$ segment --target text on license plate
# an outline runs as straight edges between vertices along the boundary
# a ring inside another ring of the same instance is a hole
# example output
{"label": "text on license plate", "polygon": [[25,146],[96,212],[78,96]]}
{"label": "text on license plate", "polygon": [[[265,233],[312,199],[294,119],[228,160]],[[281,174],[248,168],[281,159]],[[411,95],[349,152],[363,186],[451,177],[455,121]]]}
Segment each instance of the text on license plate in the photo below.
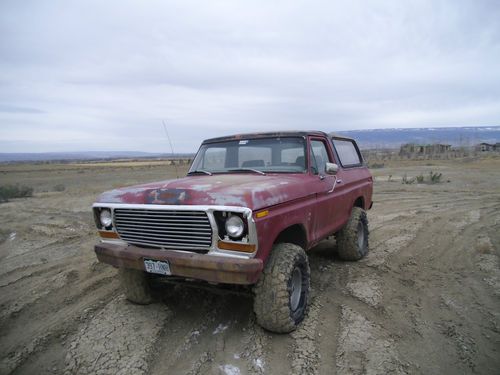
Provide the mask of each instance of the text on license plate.
{"label": "text on license plate", "polygon": [[161,261],[151,260],[145,259],[144,262],[146,272],[151,273],[165,275],[171,275],[170,265],[169,265],[168,261]]}

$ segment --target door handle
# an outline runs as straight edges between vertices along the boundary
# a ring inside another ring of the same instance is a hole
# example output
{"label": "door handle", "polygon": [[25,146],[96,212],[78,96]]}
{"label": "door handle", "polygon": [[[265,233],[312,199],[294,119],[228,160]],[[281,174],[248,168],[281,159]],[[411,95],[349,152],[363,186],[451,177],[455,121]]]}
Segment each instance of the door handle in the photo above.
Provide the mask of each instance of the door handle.
{"label": "door handle", "polygon": [[339,184],[343,182],[341,179],[337,179],[336,182],[337,183]]}
{"label": "door handle", "polygon": [[333,176],[334,180],[333,186],[332,186],[331,190],[330,190],[326,193],[329,194],[333,192],[338,182],[338,180],[336,176]]}

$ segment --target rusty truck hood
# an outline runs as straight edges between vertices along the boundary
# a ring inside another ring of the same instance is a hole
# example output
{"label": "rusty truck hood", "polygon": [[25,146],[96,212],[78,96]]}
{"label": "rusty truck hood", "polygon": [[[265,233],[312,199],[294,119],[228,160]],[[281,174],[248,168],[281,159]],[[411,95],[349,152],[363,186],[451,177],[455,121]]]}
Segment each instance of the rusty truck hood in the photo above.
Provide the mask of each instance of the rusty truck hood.
{"label": "rusty truck hood", "polygon": [[210,176],[190,176],[183,178],[116,189],[103,193],[96,202],[103,203],[146,204],[183,205],[221,205],[246,207],[256,210],[303,197],[311,193],[307,188],[305,181],[307,174],[271,174],[263,175],[239,174],[218,174]]}

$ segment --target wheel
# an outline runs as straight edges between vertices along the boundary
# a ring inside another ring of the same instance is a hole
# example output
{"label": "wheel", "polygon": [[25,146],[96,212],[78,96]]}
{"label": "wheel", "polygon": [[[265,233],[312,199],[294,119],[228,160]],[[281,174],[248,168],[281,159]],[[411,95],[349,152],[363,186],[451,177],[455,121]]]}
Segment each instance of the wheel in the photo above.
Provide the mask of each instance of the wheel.
{"label": "wheel", "polygon": [[126,297],[126,299],[134,303],[143,305],[150,304],[152,301],[151,293],[148,276],[145,272],[139,270],[123,268],[119,268],[118,272],[120,280],[121,285]]}
{"label": "wheel", "polygon": [[310,289],[310,270],[307,256],[304,250],[295,244],[281,243],[274,246],[261,276],[254,288],[254,311],[259,325],[272,332],[285,333],[293,331],[304,318],[307,308]]}
{"label": "wheel", "polygon": [[362,208],[357,207],[353,207],[351,215],[345,226],[336,234],[336,238],[338,246],[338,253],[341,259],[349,261],[355,261],[364,257],[368,252],[369,248],[368,241],[369,234],[367,214]]}

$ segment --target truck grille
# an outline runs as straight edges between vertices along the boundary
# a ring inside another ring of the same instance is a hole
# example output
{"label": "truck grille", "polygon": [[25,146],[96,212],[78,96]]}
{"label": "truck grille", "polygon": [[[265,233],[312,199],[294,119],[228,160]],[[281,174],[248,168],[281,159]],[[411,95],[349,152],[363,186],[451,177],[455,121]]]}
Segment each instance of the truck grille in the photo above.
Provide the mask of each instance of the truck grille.
{"label": "truck grille", "polygon": [[190,250],[208,250],[212,242],[212,229],[207,214],[202,211],[186,211],[164,210],[138,209],[114,209],[114,215],[115,227],[122,240],[132,244],[144,245],[162,248],[189,249]]}

